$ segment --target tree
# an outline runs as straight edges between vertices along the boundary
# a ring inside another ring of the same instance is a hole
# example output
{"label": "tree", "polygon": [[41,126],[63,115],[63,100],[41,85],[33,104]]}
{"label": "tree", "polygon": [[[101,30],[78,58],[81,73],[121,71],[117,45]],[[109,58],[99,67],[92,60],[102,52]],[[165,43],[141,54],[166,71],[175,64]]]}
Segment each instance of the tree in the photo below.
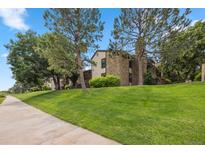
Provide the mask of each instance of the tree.
{"label": "tree", "polygon": [[199,21],[193,26],[189,27],[185,30],[181,32],[177,33],[176,37],[172,37],[166,40],[164,44],[161,47],[161,65],[163,72],[163,74],[167,77],[172,79],[173,80],[180,82],[187,80],[193,80],[197,72],[197,71],[201,71],[200,68],[201,64],[205,62],[205,22]]}
{"label": "tree", "polygon": [[[75,85],[75,80],[73,80],[73,75],[74,77],[76,74],[76,70],[75,55],[72,49],[74,47],[73,46],[68,40],[66,37],[57,33],[46,33],[39,37],[38,40],[37,47],[35,48],[36,52],[40,54],[43,58],[47,59],[49,65],[48,69],[55,72],[55,73],[60,75],[64,77],[65,81],[68,78],[72,80],[70,81],[73,81],[73,85]],[[53,76],[53,80],[55,85],[58,85],[60,78],[59,80],[59,76]]]}
{"label": "tree", "polygon": [[70,49],[74,52],[75,52],[76,56],[76,60],[77,68],[79,74],[81,86],[84,90],[86,88],[84,79],[83,70],[83,63],[82,56],[83,58],[83,53],[87,52],[90,49],[96,48],[98,47],[96,43],[96,41],[97,41],[101,40],[102,36],[103,27],[104,23],[100,21],[101,15],[98,9],[79,9],[81,8],[73,9],[68,8],[66,9],[50,9],[44,12],[45,26],[47,27],[52,31],[59,33],[67,37],[67,38],[72,45],[73,43],[73,48]]}
{"label": "tree", "polygon": [[19,86],[17,87],[23,87],[25,92],[25,90],[27,90],[32,87],[36,86],[41,87],[45,79],[49,77],[50,73],[47,69],[48,65],[47,61],[43,58],[42,58],[34,51],[34,47],[35,47],[37,42],[37,38],[36,33],[35,33],[31,31],[27,31],[26,33],[17,33],[16,38],[15,40],[11,39],[9,43],[5,46],[9,51],[9,55],[7,60],[8,62],[11,66],[12,73],[14,78],[18,84]]}
{"label": "tree", "polygon": [[183,12],[178,9],[139,9],[121,9],[121,13],[119,17],[115,18],[114,25],[114,29],[112,33],[114,40],[110,44],[110,48],[116,50],[120,50],[130,52],[135,52],[135,62],[137,66],[136,68],[138,73],[138,84],[142,86],[144,78],[143,69],[143,59],[145,54],[148,53],[149,56],[156,54],[155,52],[158,48],[161,43],[168,37],[175,32],[182,30],[191,22],[187,19],[187,15],[190,13],[190,9],[187,9]]}

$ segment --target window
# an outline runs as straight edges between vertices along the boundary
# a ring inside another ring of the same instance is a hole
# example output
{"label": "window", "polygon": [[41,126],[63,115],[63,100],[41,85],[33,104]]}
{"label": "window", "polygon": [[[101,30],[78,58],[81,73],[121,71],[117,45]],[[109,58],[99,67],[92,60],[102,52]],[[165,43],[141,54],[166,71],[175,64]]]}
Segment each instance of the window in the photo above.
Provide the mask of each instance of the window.
{"label": "window", "polygon": [[101,68],[106,68],[106,58],[102,58],[104,59],[101,59]]}
{"label": "window", "polygon": [[132,83],[132,73],[129,73],[129,82]]}
{"label": "window", "polygon": [[132,61],[130,59],[129,64],[129,68],[132,68]]}
{"label": "window", "polygon": [[101,73],[101,76],[104,77],[106,76],[106,73]]}

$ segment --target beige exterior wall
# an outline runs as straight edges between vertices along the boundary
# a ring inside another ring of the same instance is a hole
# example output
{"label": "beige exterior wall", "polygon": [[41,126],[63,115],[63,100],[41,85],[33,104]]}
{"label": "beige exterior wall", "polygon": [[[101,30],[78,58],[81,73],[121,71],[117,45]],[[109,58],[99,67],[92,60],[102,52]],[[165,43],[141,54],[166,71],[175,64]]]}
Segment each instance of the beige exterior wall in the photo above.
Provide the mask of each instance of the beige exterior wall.
{"label": "beige exterior wall", "polygon": [[202,64],[202,70],[201,77],[201,81],[204,82],[205,80],[205,64]]}
{"label": "beige exterior wall", "polygon": [[92,72],[92,78],[99,77],[100,77],[102,73],[106,73],[106,69],[105,68],[101,68],[101,59],[105,58],[106,56],[106,52],[102,51],[99,51],[98,53],[97,51],[92,59],[92,62],[93,60],[96,64],[97,65],[93,65],[91,66]]}

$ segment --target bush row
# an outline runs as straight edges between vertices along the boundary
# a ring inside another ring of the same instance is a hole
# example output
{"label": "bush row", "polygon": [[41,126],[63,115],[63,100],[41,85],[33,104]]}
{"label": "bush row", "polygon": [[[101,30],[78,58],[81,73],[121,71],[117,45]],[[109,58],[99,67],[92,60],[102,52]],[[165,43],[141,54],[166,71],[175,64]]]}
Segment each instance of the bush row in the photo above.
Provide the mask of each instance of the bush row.
{"label": "bush row", "polygon": [[112,75],[108,75],[104,77],[98,77],[94,78],[89,81],[90,87],[96,88],[105,87],[111,87],[120,86],[120,81],[119,77]]}
{"label": "bush row", "polygon": [[37,91],[41,91],[52,90],[51,88],[45,85],[41,88],[37,87],[33,87],[29,89],[31,90],[28,91],[34,92]]}

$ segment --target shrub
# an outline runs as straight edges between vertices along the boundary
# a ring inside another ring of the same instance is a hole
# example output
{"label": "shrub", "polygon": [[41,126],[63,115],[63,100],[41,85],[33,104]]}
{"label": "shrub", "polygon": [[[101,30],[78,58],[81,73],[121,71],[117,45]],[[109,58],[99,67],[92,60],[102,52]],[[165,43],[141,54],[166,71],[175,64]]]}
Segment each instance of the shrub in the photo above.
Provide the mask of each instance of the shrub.
{"label": "shrub", "polygon": [[4,98],[6,96],[2,93],[0,93],[0,98]]}
{"label": "shrub", "polygon": [[120,78],[116,76],[112,75],[109,75],[105,77],[107,82],[107,86],[109,87],[113,86],[112,87],[116,86],[120,86]]}
{"label": "shrub", "polygon": [[66,90],[72,89],[72,86],[67,84],[64,86],[65,91]]}
{"label": "shrub", "polygon": [[196,74],[194,78],[194,81],[201,81],[201,72],[200,72]]}
{"label": "shrub", "polygon": [[42,88],[43,91],[50,90],[52,90],[51,87],[50,87],[46,85],[45,84]]}
{"label": "shrub", "polygon": [[170,79],[166,78],[163,79],[164,84],[171,84],[172,82]]}
{"label": "shrub", "polygon": [[98,88],[103,87],[113,87],[118,86],[120,85],[120,81],[119,77],[112,75],[108,75],[104,77],[99,77],[92,79],[89,81],[90,87]]}
{"label": "shrub", "polygon": [[31,92],[40,91],[40,88],[36,87],[34,87],[30,88],[30,90]]}

